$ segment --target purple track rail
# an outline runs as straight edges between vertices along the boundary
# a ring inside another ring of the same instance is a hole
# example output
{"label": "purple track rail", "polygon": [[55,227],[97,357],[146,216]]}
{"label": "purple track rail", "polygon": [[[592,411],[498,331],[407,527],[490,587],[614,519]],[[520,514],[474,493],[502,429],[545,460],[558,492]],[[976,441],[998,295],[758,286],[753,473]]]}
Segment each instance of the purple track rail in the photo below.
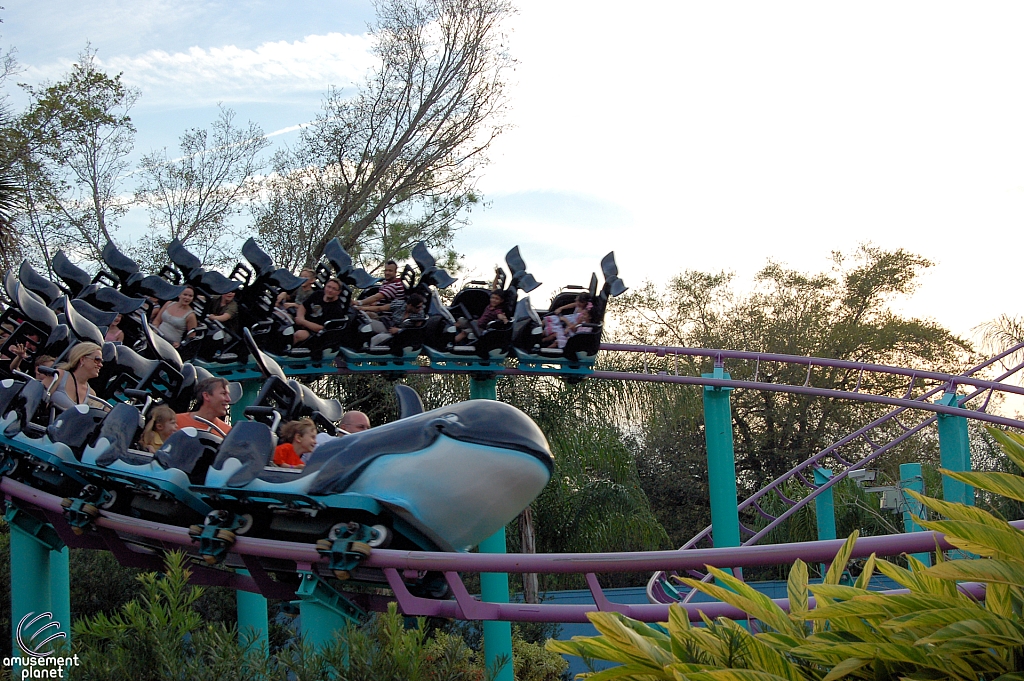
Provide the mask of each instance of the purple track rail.
{"label": "purple track rail", "polygon": [[[364,567],[382,569],[404,614],[411,616],[435,616],[477,620],[587,622],[587,612],[614,611],[646,622],[667,621],[668,604],[630,605],[610,602],[597,580],[598,573],[694,569],[706,566],[733,567],[788,563],[800,558],[810,562],[831,561],[844,542],[839,540],[738,548],[599,554],[474,554],[376,550],[364,561]],[[189,550],[193,543],[186,529],[103,512],[93,531],[77,536],[63,518],[60,498],[6,478],[0,480],[0,492],[47,518],[68,546],[111,550],[122,562],[147,569],[159,569],[159,557],[135,552],[134,543],[144,541],[150,546]],[[260,560],[289,561],[296,570],[327,572],[324,558],[309,544],[238,537],[231,551],[253,575],[247,578],[231,571],[199,565],[192,566],[195,583],[219,585],[279,598],[294,598],[294,592],[284,584],[269,579]],[[574,605],[481,602],[468,593],[459,573],[501,572],[584,573],[596,604]],[[911,534],[860,538],[854,547],[852,556],[887,555],[951,547],[939,533],[923,532]],[[431,570],[444,572],[455,598],[451,600],[432,600],[411,595],[400,575],[405,571]],[[699,610],[710,616],[746,617],[741,611],[722,603],[685,604],[692,620],[699,620]],[[967,585],[966,589],[978,598],[985,596],[982,585]],[[364,604],[376,609],[387,601],[378,597]],[[775,602],[788,609],[786,598]],[[1024,520],[1012,524],[1024,528]]]}

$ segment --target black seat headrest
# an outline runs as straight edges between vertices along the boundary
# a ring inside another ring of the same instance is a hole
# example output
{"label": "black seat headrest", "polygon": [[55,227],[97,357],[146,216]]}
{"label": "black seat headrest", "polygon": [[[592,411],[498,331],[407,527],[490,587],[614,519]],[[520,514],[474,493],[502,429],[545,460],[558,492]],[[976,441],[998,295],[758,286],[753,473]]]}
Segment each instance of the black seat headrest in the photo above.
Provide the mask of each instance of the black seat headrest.
{"label": "black seat headrest", "polygon": [[266,424],[249,421],[244,421],[234,425],[222,443],[212,466],[216,470],[222,470],[229,459],[235,459],[241,464],[240,468],[231,475],[227,482],[228,487],[241,487],[256,479],[266,466],[271,462],[276,442],[271,430]]}
{"label": "black seat headrest", "polygon": [[51,261],[51,266],[55,274],[63,281],[74,296],[78,296],[82,290],[91,283],[91,279],[87,272],[73,264],[67,257],[61,249],[54,256]]}
{"label": "black seat headrest", "polygon": [[31,267],[27,259],[20,264],[18,278],[23,285],[37,294],[49,305],[63,295],[59,287],[55,284],[42,276]]}
{"label": "black seat headrest", "polygon": [[97,439],[98,444],[103,438],[110,442],[110,447],[97,459],[96,463],[101,466],[107,466],[118,460],[123,459],[129,460],[128,451],[143,425],[143,421],[139,410],[131,405],[122,403],[115,406],[103,419]]}
{"label": "black seat headrest", "polygon": [[121,283],[125,283],[131,275],[138,273],[140,269],[138,264],[133,260],[121,252],[112,242],[108,241],[102,250],[101,255],[104,262],[117,277]]}

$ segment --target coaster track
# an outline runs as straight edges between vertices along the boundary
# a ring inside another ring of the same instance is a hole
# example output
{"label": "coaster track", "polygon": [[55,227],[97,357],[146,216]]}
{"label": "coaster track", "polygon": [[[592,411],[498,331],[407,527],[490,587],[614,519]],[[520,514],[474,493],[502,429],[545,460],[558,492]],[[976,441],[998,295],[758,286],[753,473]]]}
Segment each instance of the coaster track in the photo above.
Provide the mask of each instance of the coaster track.
{"label": "coaster track", "polygon": [[[704,566],[739,567],[791,562],[797,558],[812,562],[831,560],[842,541],[755,546],[774,528],[836,483],[933,423],[939,414],[955,415],[1006,427],[1024,428],[1024,421],[987,413],[988,406],[996,394],[1024,395],[1024,388],[1004,381],[1022,372],[1024,362],[1006,369],[992,381],[974,376],[1024,348],[1024,342],[957,375],[849,361],[739,351],[613,344],[601,345],[602,351],[642,357],[643,371],[596,370],[585,374],[587,378],[763,390],[885,404],[896,408],[804,461],[740,503],[739,510],[752,508],[769,523],[759,531],[741,528],[749,537],[740,548],[695,548],[711,536],[709,526],[676,551],[594,554],[469,554],[376,550],[363,562],[366,569],[381,570],[404,614],[487,620],[584,622],[589,611],[613,610],[644,621],[665,621],[668,604],[679,600],[665,588],[668,573],[681,571],[699,575]],[[95,531],[76,535],[63,517],[60,499],[5,477],[0,486],[6,497],[50,523],[68,546],[110,550],[122,564],[148,569],[161,569],[161,551],[193,546],[188,529],[102,512]],[[277,598],[294,598],[295,583],[274,580],[270,573],[329,574],[324,559],[312,545],[239,537],[222,569],[196,564],[192,569],[195,583],[225,586]],[[459,574],[481,572],[536,573],[575,573],[584,575],[596,605],[512,604],[484,603],[470,596]],[[655,571],[647,589],[651,605],[624,605],[610,602],[600,586],[597,573]],[[890,555],[949,546],[933,532],[860,538],[853,556]],[[455,600],[438,600],[412,595],[402,578],[402,572],[441,571]],[[721,370],[726,362],[749,370],[750,379],[733,379],[725,374],[689,375],[679,372],[679,358],[709,360]],[[357,373],[340,364],[284,359],[280,362],[287,374],[299,376]],[[814,386],[815,371],[829,369],[857,373],[854,390],[838,390]],[[763,378],[763,364],[807,367],[802,384],[777,382]],[[826,457],[845,466],[827,484],[815,486],[805,474]],[[239,365],[208,365],[207,369],[232,380],[243,380],[260,375],[251,367]],[[379,593],[345,595],[365,610],[382,609],[391,598]],[[907,379],[906,389],[898,396],[884,391],[869,392],[864,386],[882,383],[878,377]],[[486,373],[498,375],[561,375],[556,364],[549,368],[506,368]],[[789,500],[781,491],[783,484],[796,479],[812,490],[801,500]],[[698,608],[711,616],[743,616],[740,612],[722,603],[701,603]],[[777,517],[765,511],[761,504],[768,493],[775,493],[789,508]],[[402,374],[465,373],[474,369],[442,370],[416,364],[403,367]],[[844,458],[838,451],[855,443],[870,448],[866,456]],[[959,386],[970,391],[946,405],[931,400],[937,396],[955,394]],[[909,427],[900,420],[918,412],[926,417]],[[692,618],[697,619],[697,604],[684,603]],[[890,438],[883,430],[894,425],[897,434]],[[980,585],[968,588],[982,594]]]}

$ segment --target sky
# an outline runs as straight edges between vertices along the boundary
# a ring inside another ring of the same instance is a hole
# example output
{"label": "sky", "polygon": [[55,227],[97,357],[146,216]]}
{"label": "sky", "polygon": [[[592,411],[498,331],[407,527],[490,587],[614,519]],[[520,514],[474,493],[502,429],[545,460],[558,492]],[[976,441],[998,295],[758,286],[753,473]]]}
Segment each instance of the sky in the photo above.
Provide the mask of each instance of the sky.
{"label": "sky", "polygon": [[[586,283],[604,254],[614,250],[622,278],[633,287],[648,279],[658,284],[687,269],[734,272],[741,290],[769,259],[806,272],[828,269],[832,250],[851,252],[861,242],[916,252],[935,262],[913,297],[896,305],[904,313],[935,320],[961,335],[1002,314],[1023,314],[1017,265],[1024,243],[1024,6],[1017,2],[651,2],[616,3],[521,0],[508,29],[517,67],[511,75],[509,130],[497,140],[479,184],[488,206],[476,209],[454,244],[470,268],[485,276],[516,243],[531,270],[546,285],[534,295],[542,300],[561,284]],[[137,155],[166,146],[172,152],[183,129],[211,123],[221,102],[264,127],[276,146],[296,141],[295,127],[313,119],[328,86],[352,87],[373,64],[367,30],[375,11],[367,0],[320,2],[97,0],[90,2],[8,0],[1,14],[0,44],[14,46],[23,69],[17,80],[33,84],[60,77],[89,41],[103,67],[143,90],[132,117],[138,129]],[[23,103],[23,95],[11,91],[12,105]]]}

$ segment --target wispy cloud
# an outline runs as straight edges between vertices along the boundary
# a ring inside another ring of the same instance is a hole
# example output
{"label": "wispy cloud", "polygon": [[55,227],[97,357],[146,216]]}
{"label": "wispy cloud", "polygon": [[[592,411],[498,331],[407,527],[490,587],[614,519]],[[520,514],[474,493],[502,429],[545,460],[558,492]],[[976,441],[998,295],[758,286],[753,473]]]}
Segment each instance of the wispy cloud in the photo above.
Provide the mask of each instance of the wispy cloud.
{"label": "wispy cloud", "polygon": [[[196,46],[181,52],[151,50],[135,56],[119,55],[98,58],[101,67],[111,73],[123,72],[124,81],[143,89],[142,106],[164,106],[178,104],[197,106],[218,102],[259,102],[292,101],[297,97],[320,95],[330,86],[345,87],[360,82],[375,62],[371,36],[334,33],[311,35],[296,41],[266,42],[251,50],[233,45],[205,48]],[[71,61],[30,68],[29,80],[54,79],[67,72]]]}

